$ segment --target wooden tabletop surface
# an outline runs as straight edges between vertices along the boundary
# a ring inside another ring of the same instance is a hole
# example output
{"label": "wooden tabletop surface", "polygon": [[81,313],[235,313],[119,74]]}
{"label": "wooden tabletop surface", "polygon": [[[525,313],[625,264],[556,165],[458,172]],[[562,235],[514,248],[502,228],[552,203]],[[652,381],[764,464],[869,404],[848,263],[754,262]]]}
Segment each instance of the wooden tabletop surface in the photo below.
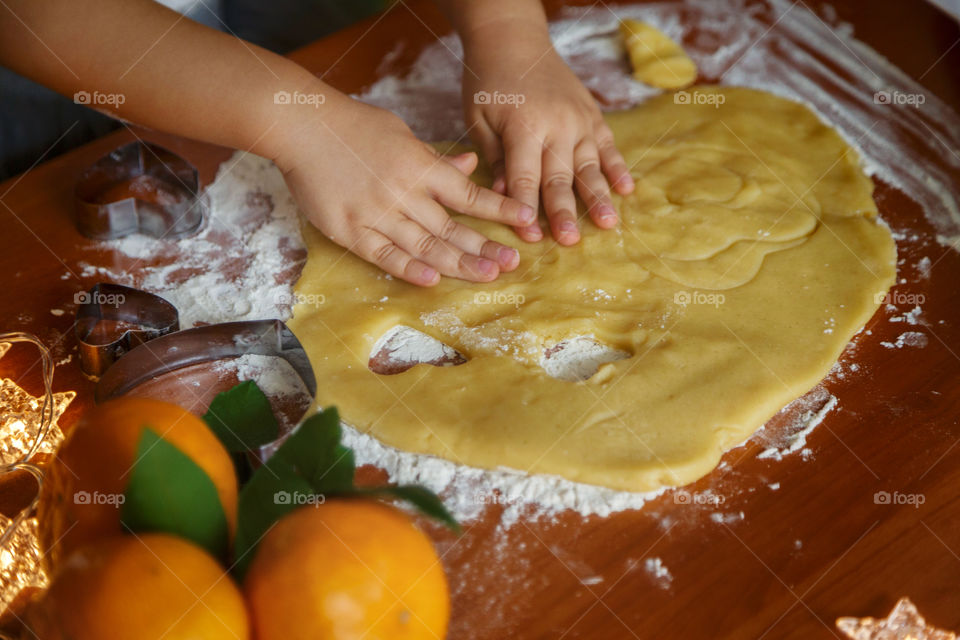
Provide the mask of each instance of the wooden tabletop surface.
{"label": "wooden tabletop surface", "polygon": [[[641,510],[587,518],[569,512],[558,517],[498,528],[498,507],[492,507],[458,539],[431,527],[451,580],[454,614],[449,638],[832,638],[837,616],[885,616],[898,598],[908,595],[933,624],[960,631],[960,357],[960,253],[939,247],[928,279],[909,277],[895,291],[924,295],[924,317],[944,320],[928,328],[929,344],[923,349],[888,349],[879,345],[901,333],[880,310],[871,323],[869,339],[858,339],[855,357],[862,375],[830,378],[823,384],[841,403],[808,438],[812,456],[787,456],[780,462],[755,457],[764,445],[757,439],[729,453],[722,467],[689,488],[690,492],[711,489],[725,496],[722,523],[709,518],[711,511],[678,502],[668,493]],[[97,276],[83,277],[80,261],[118,269],[125,259],[77,235],[72,222],[72,191],[81,170],[114,147],[139,137],[161,144],[195,163],[205,185],[232,151],[137,129],[122,130],[50,161],[0,185],[0,288],[0,330],[32,331],[52,347],[56,359],[74,358],[56,369],[55,390],[75,389],[80,394],[60,423],[66,429],[91,402],[93,383],[80,373],[72,331],[74,294],[92,286]],[[852,23],[858,36],[953,107],[960,110],[960,33],[956,24],[923,2],[854,0],[835,5],[839,19]],[[379,63],[399,40],[405,43],[394,69],[410,64],[424,46],[449,29],[430,3],[414,1],[300,50],[291,56],[341,90],[357,92],[376,78]],[[896,228],[909,228],[928,238],[935,234],[916,204],[881,183],[876,194],[883,216]],[[0,372],[38,394],[40,381],[35,352],[17,345],[0,363]],[[7,477],[0,485],[0,510],[9,514],[30,498],[33,481]],[[923,496],[921,506],[877,504],[876,491]],[[673,577],[671,581],[656,580],[644,563],[658,557]],[[911,264],[922,256],[905,254],[900,255]]]}

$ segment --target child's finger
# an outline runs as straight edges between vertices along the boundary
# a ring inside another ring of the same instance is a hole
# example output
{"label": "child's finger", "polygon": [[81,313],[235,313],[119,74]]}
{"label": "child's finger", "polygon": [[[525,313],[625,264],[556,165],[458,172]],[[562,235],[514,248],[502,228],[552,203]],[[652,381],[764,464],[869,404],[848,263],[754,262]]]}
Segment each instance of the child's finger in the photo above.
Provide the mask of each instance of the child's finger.
{"label": "child's finger", "polygon": [[[543,142],[530,132],[511,130],[504,138],[506,190],[510,196],[528,205],[535,211],[539,211],[539,199],[541,176],[541,160],[543,152]],[[542,240],[542,232],[535,220],[532,224],[517,227],[517,232],[523,240],[530,242]]]}
{"label": "child's finger", "polygon": [[574,173],[570,163],[573,157],[573,144],[558,143],[554,145],[546,147],[543,154],[543,185],[542,189],[544,206],[554,238],[562,245],[574,245],[580,240],[576,214],[576,199],[573,191]]}
{"label": "child's finger", "polygon": [[467,253],[493,260],[498,264],[501,271],[513,271],[519,264],[519,254],[515,249],[489,239],[477,231],[452,219],[439,205],[419,207],[415,219],[437,237],[458,247]]}
{"label": "child's finger", "polygon": [[419,286],[432,286],[438,283],[441,277],[437,270],[421,261],[414,258],[390,238],[373,229],[365,228],[354,246],[355,253],[366,260],[378,266],[389,274]]}
{"label": "child's finger", "polygon": [[598,126],[596,137],[601,167],[613,189],[621,195],[627,195],[634,190],[635,184],[622,155],[617,148],[611,131],[605,123]]}
{"label": "child's finger", "polygon": [[470,176],[476,170],[478,163],[478,158],[476,152],[469,152],[456,155],[443,155],[441,158],[459,171],[465,176]]}
{"label": "child's finger", "polygon": [[495,279],[499,274],[499,268],[496,262],[476,255],[469,254],[453,244],[442,239],[408,216],[392,216],[382,221],[382,225],[377,229],[390,238],[402,249],[419,260],[436,269],[443,275],[478,282],[487,282]]}
{"label": "child's finger", "polygon": [[503,150],[499,136],[482,117],[472,124],[470,131],[470,137],[479,148],[485,161],[493,169],[494,178],[492,190],[502,195],[506,193],[502,178],[503,172]]}
{"label": "child's finger", "polygon": [[597,149],[592,142],[581,141],[574,153],[576,186],[579,194],[584,203],[591,218],[598,227],[605,229],[615,226],[618,218],[609,196],[609,187],[606,180],[600,170],[600,163]]}
{"label": "child's finger", "polygon": [[432,176],[431,195],[442,204],[456,211],[479,218],[496,221],[515,226],[525,226],[533,222],[536,217],[535,210],[517,200],[498,194],[471,181],[448,164],[444,163],[437,166]]}

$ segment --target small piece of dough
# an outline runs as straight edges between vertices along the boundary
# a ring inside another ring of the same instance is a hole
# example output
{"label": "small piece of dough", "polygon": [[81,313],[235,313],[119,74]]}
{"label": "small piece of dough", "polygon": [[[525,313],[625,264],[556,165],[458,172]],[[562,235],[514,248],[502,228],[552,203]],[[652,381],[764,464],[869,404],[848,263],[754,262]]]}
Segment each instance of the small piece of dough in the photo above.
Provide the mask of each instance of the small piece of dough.
{"label": "small piece of dough", "polygon": [[625,43],[633,70],[634,79],[658,88],[677,89],[688,86],[696,79],[697,73],[696,65],[680,46],[666,35],[651,25],[633,19],[623,19],[620,24],[620,30]]}

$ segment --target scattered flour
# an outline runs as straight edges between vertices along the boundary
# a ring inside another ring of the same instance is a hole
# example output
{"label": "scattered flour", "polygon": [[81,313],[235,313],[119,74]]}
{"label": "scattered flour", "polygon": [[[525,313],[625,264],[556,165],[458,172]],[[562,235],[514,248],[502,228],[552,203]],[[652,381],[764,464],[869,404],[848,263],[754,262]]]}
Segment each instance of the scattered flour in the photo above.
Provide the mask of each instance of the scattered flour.
{"label": "scattered flour", "polygon": [[[756,456],[760,459],[772,458],[778,461],[786,456],[800,451],[806,457],[810,455],[803,452],[811,450],[805,448],[807,436],[821,423],[825,416],[837,406],[838,402],[835,396],[822,392],[828,396],[825,401],[816,408],[807,409],[798,415],[792,429],[789,429],[785,441],[778,445],[771,446]],[[807,403],[811,401],[807,396],[799,399],[787,407],[786,410],[799,403]],[[815,399],[819,394],[815,391],[809,395]]]}
{"label": "scattered flour", "polygon": [[254,380],[259,388],[269,397],[305,396],[309,393],[300,377],[287,361],[279,357],[254,354],[247,354],[242,356],[217,362],[215,366],[215,371],[235,373],[239,381]]}
{"label": "scattered flour", "polygon": [[673,581],[673,577],[669,570],[663,563],[660,557],[654,557],[645,559],[644,567],[647,572],[654,580],[657,586],[662,589],[668,589]]}
{"label": "scattered flour", "polygon": [[745,515],[744,511],[724,513],[726,512],[715,511],[710,514],[711,521],[720,524],[730,525],[745,520]]}
{"label": "scattered flour", "polygon": [[887,348],[894,349],[899,349],[905,347],[911,347],[922,348],[928,345],[928,337],[924,333],[913,331],[905,332],[898,336],[895,342],[882,341],[881,345]]}
{"label": "scattered flour", "polygon": [[[890,317],[889,322],[896,323],[904,322],[911,325],[917,325],[922,323],[920,317],[922,314],[922,308],[917,304],[913,309],[899,316]],[[893,310],[897,310],[895,306]]]}
{"label": "scattered flour", "polygon": [[486,470],[461,465],[437,457],[401,451],[382,443],[371,436],[344,425],[344,444],[354,449],[357,465],[370,464],[387,471],[392,482],[421,484],[441,494],[447,506],[455,516],[464,521],[476,519],[491,505],[502,505],[501,526],[509,527],[522,517],[548,516],[571,509],[583,515],[606,516],[616,511],[641,508],[649,500],[661,495],[666,489],[645,493],[622,492],[596,486],[572,482],[557,476],[536,474],[532,475],[510,469]]}
{"label": "scattered flour", "polygon": [[297,207],[278,170],[269,160],[239,152],[220,167],[216,180],[207,188],[208,213],[203,229],[195,236],[172,241],[136,234],[100,244],[114,249],[132,260],[116,269],[80,264],[84,278],[96,276],[157,293],[175,305],[179,311],[181,328],[219,322],[273,318],[288,319],[292,300],[292,279],[298,265],[306,255],[300,232]]}

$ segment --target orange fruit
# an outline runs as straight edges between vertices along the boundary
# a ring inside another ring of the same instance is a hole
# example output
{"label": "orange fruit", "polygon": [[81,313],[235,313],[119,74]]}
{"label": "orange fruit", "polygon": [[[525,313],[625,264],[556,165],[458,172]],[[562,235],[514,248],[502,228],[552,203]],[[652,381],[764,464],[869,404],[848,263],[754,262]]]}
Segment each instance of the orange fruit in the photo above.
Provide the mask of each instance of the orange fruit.
{"label": "orange fruit", "polygon": [[450,609],[446,577],[430,540],[401,511],[373,500],[337,499],[318,505],[304,506],[280,519],[261,541],[243,584],[257,640],[344,639],[435,640],[445,638]]}
{"label": "orange fruit", "polygon": [[210,478],[217,490],[232,538],[236,523],[238,489],[235,471],[229,455],[218,439],[202,420],[177,405],[148,398],[122,397],[87,410],[68,434],[46,472],[38,503],[39,538],[48,568],[55,570],[63,558],[75,549],[109,535],[124,531],[120,522],[122,499],[134,463],[141,434],[148,427],[193,460]]}
{"label": "orange fruit", "polygon": [[27,637],[42,640],[245,640],[249,638],[249,622],[242,594],[215,559],[199,547],[183,539],[165,534],[144,534],[140,536],[113,536],[77,550],[66,558],[43,597],[27,610]]}

